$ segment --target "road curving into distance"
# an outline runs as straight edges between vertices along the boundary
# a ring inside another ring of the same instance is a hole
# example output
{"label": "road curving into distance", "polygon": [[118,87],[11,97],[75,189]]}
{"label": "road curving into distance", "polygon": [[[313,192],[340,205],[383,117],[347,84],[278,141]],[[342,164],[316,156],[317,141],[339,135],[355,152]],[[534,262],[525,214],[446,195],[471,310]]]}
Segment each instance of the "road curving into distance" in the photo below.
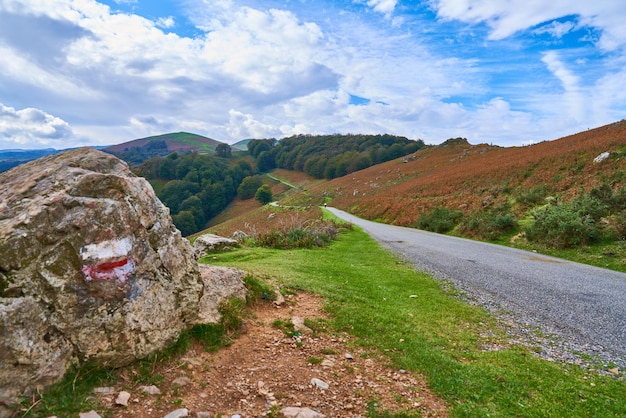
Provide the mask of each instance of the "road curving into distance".
{"label": "road curving into distance", "polygon": [[[360,227],[372,237],[420,270],[425,270],[437,278],[450,281],[470,298],[495,313],[506,312],[507,319],[514,321],[519,329],[526,330],[537,327],[550,334],[549,343],[543,346],[546,357],[576,361],[579,352],[603,359],[606,364],[614,363],[621,369],[626,368],[626,274],[507,247],[413,229],[368,221],[331,207],[325,208],[339,218]],[[560,351],[556,354],[549,351]]]}

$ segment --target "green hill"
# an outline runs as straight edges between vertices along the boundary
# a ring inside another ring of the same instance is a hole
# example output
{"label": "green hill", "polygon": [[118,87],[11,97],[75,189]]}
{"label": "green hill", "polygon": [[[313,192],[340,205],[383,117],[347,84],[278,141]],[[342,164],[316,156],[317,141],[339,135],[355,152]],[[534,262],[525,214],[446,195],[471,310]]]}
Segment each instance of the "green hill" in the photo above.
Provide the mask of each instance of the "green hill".
{"label": "green hill", "polygon": [[103,150],[115,155],[132,164],[138,165],[151,158],[157,156],[165,156],[171,153],[176,152],[183,154],[193,152],[214,153],[215,149],[221,142],[210,138],[195,134],[184,132],[177,132],[137,139],[108,147]]}

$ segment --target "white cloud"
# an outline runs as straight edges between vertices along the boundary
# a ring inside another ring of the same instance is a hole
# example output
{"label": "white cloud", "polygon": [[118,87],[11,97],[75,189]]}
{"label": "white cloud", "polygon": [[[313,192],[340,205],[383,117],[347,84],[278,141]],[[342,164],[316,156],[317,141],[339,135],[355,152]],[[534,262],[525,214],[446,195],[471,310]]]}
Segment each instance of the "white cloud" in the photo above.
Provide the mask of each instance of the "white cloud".
{"label": "white cloud", "polygon": [[568,21],[564,22],[553,21],[553,22],[542,26],[533,31],[536,34],[543,34],[545,33],[559,39],[569,32],[575,27],[574,23]]}
{"label": "white cloud", "polygon": [[452,19],[474,24],[485,22],[491,29],[489,36],[490,40],[500,40],[508,37],[522,30],[566,16],[580,15],[580,24],[594,27],[603,31],[598,45],[607,50],[612,50],[626,47],[626,28],[624,24],[624,5],[619,1],[555,0],[547,2],[543,0],[513,0],[507,1],[475,0],[431,0],[432,5],[441,19]]}
{"label": "white cloud", "polygon": [[280,128],[255,120],[251,114],[244,114],[241,112],[231,109],[229,112],[230,117],[227,129],[232,138],[260,138],[279,137],[283,134]]}
{"label": "white cloud", "polygon": [[[62,122],[57,128],[67,143],[87,142],[109,144],[170,131],[186,130],[230,142],[249,137],[281,137],[297,133],[386,132],[437,142],[454,135],[505,141],[535,136],[539,129],[553,130],[548,118],[552,118],[559,129],[587,129],[590,120],[609,123],[626,102],[620,92],[626,90],[623,62],[595,61],[594,53],[581,56],[559,50],[535,56],[529,68],[544,70],[548,78],[514,81],[492,93],[488,72],[499,65],[500,40],[527,28],[559,38],[583,27],[594,27],[595,42],[606,50],[617,51],[626,44],[626,28],[612,3],[531,0],[511,2],[432,0],[440,19],[489,25],[494,67],[486,68],[479,57],[454,48],[457,33],[439,34],[437,23],[423,24],[422,17],[403,13],[396,0],[354,0],[363,7],[341,9],[340,2],[325,2],[314,10],[300,2],[279,2],[291,10],[264,7],[266,2],[223,0],[187,0],[183,2],[200,35],[186,38],[175,33],[182,15],[152,20],[135,14],[115,12],[94,0],[22,0],[14,2],[0,0],[0,81],[0,97],[6,105],[21,109],[33,108]],[[45,118],[28,119],[23,115],[21,125],[13,124],[13,135],[38,145],[53,124]],[[350,94],[370,101],[358,107],[350,104]],[[536,87],[541,83],[558,87],[547,92]],[[480,35],[472,34],[472,42],[481,43]],[[47,129],[37,132],[37,122]],[[368,6],[368,13],[354,13]],[[553,20],[568,15],[569,21]],[[3,22],[14,22],[10,29]]]}
{"label": "white cloud", "polygon": [[38,109],[32,108],[28,108],[17,110],[15,108],[6,106],[0,103],[0,148],[18,148],[22,147],[31,148],[34,143],[41,147],[65,146],[67,139],[73,136],[72,131],[68,123],[61,119]]}
{"label": "white cloud", "polygon": [[397,0],[368,0],[367,5],[373,8],[377,12],[385,14],[386,16],[390,16],[393,12],[397,3]]}
{"label": "white cloud", "polygon": [[171,16],[170,16],[166,18],[160,18],[156,21],[156,25],[159,27],[166,28],[166,29],[175,27],[176,22],[175,24],[175,19]]}
{"label": "white cloud", "polygon": [[543,54],[542,60],[546,65],[548,69],[561,83],[564,90],[563,98],[565,98],[564,108],[568,110],[568,114],[574,119],[578,121],[584,120],[587,109],[586,103],[588,99],[582,91],[580,84],[580,77],[576,75],[561,61],[557,52],[550,51]]}

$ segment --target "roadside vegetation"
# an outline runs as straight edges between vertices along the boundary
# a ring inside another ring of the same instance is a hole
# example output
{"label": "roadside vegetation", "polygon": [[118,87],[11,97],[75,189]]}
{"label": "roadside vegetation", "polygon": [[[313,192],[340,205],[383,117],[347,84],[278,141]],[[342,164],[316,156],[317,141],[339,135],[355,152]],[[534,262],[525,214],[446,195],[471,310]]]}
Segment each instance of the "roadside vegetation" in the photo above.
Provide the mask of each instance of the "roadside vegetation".
{"label": "roadside vegetation", "polygon": [[[327,309],[332,316],[331,326],[359,337],[357,343],[385,353],[396,367],[423,374],[432,390],[448,402],[452,416],[586,417],[591,416],[617,417],[626,415],[626,384],[623,379],[605,372],[614,365],[594,364],[590,370],[574,365],[545,361],[534,355],[532,347],[525,347],[508,341],[505,330],[486,311],[459,301],[451,290],[444,290],[439,282],[399,261],[381,248],[368,236],[359,229],[346,229],[326,248],[280,250],[261,247],[244,247],[235,251],[211,256],[210,263],[236,267],[285,287],[318,293],[325,298]],[[373,409],[370,416],[392,416]]]}

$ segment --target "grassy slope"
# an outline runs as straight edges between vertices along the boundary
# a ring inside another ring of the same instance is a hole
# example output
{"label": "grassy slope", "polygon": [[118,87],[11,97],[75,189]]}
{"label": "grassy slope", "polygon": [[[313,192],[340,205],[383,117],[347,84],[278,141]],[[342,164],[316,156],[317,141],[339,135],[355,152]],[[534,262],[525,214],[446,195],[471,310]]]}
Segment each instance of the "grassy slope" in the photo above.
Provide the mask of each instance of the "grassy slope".
{"label": "grassy slope", "polygon": [[334,326],[358,336],[361,344],[374,347],[388,354],[397,367],[413,370],[424,374],[433,390],[449,402],[453,416],[502,416],[545,417],[624,416],[626,412],[626,384],[622,381],[585,371],[579,367],[547,362],[536,357],[524,348],[506,343],[503,331],[485,311],[465,304],[443,291],[437,281],[406,266],[381,248],[359,229],[341,235],[339,240],[326,249],[285,251],[262,249],[244,249],[211,257],[210,263],[232,266],[245,270],[258,277],[270,278],[284,285],[321,294],[327,302],[328,310],[334,315]]}
{"label": "grassy slope", "polygon": [[142,147],[155,140],[164,140],[167,144],[169,151],[184,150],[190,150],[194,149],[199,151],[208,153],[213,152],[220,142],[216,140],[195,134],[184,132],[177,132],[137,139],[108,147],[107,150],[115,152],[122,152],[125,148]]}

